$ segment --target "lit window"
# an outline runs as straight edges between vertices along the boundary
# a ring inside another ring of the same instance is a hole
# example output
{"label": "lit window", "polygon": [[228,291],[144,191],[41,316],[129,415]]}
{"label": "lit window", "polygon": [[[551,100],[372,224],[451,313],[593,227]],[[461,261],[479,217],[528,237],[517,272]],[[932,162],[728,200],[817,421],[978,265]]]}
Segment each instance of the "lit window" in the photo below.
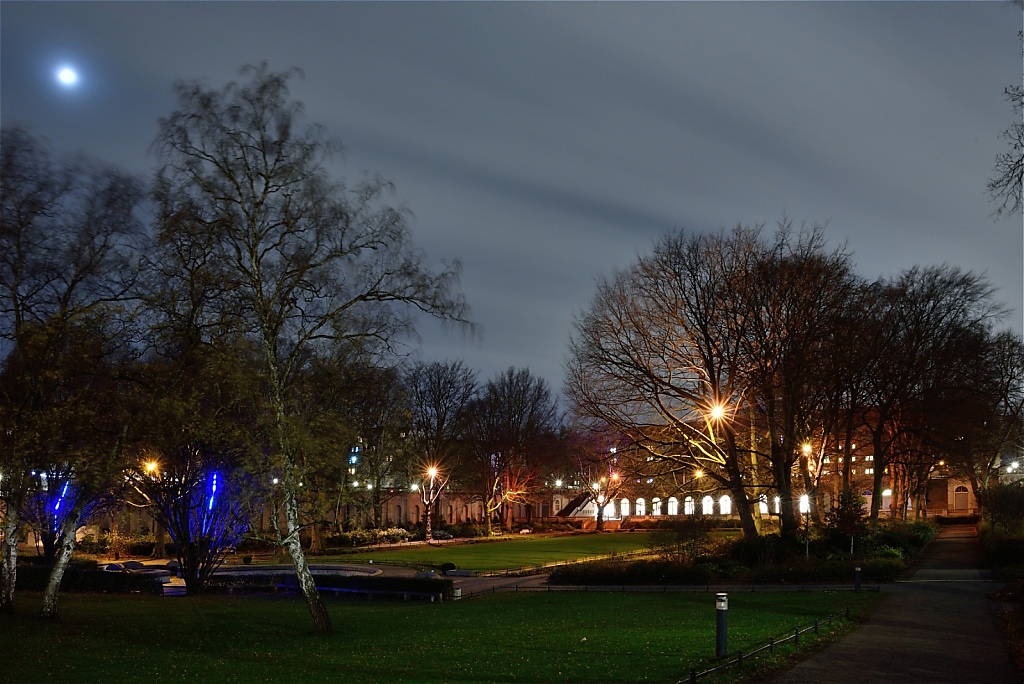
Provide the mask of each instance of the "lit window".
{"label": "lit window", "polygon": [[719,505],[720,511],[722,515],[731,515],[731,498],[727,495],[723,495],[719,501]]}
{"label": "lit window", "polygon": [[660,498],[656,497],[652,500],[652,516],[658,516],[662,515],[662,503]]}
{"label": "lit window", "polygon": [[670,516],[674,516],[678,515],[678,501],[675,497],[671,497],[668,501],[668,509],[667,514]]}
{"label": "lit window", "polygon": [[874,459],[873,455],[869,455],[865,457],[865,461],[873,461]]}
{"label": "lit window", "polygon": [[646,516],[646,509],[645,500],[642,498],[638,498],[636,501],[636,516]]}
{"label": "lit window", "polygon": [[621,516],[624,517],[628,517],[630,514],[630,500],[625,498],[621,500],[620,506]]}
{"label": "lit window", "polygon": [[693,497],[687,496],[684,500],[684,513],[687,515],[691,515],[695,514],[695,503]]}
{"label": "lit window", "polygon": [[867,475],[871,475],[874,473],[874,469],[872,468],[865,468],[864,473]]}
{"label": "lit window", "polygon": [[713,498],[709,495],[704,497],[702,501],[702,513],[705,515],[712,515],[714,507],[714,502]]}

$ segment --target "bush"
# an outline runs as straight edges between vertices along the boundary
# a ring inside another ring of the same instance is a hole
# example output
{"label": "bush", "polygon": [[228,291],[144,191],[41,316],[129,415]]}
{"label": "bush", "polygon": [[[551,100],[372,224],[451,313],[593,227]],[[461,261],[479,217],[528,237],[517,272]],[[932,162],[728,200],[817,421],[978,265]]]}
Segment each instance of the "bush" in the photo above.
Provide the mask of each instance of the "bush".
{"label": "bush", "polygon": [[660,524],[651,532],[649,546],[652,551],[664,560],[685,563],[691,562],[699,556],[707,554],[712,547],[710,535],[710,525],[705,518],[689,517]]}
{"label": "bush", "polygon": [[803,555],[803,548],[797,539],[787,539],[778,534],[771,534],[752,539],[740,538],[732,541],[727,548],[727,554],[733,561],[750,568],[767,567],[786,562],[795,557]]}
{"label": "bush", "polygon": [[698,565],[691,566],[663,561],[598,561],[560,566],[551,573],[549,583],[556,585],[696,585],[706,584],[713,578],[707,567]]}
{"label": "bush", "polygon": [[919,554],[936,533],[936,528],[929,523],[918,521],[914,522],[894,521],[888,521],[880,524],[868,534],[865,540],[866,544],[865,555],[874,556],[877,550],[882,549],[882,553],[891,553],[891,549],[898,549],[902,554],[902,558],[911,558]]}
{"label": "bush", "polygon": [[[162,580],[149,574],[140,574],[129,572],[110,572],[98,569],[95,561],[84,561],[72,560],[68,565],[61,583],[61,591],[87,591],[109,593],[143,592],[150,593],[162,593]],[[51,568],[45,565],[27,564],[18,564],[17,588],[32,591],[43,591],[48,581]]]}
{"label": "bush", "polygon": [[[434,595],[440,594],[450,598],[454,584],[452,579],[436,577],[425,578],[402,576],[358,575],[348,576],[319,574],[313,571],[317,587],[347,590],[355,592],[375,592],[399,594],[403,592]],[[281,588],[298,591],[297,579],[294,574],[265,574],[261,573],[232,576],[215,576],[209,588],[213,590],[230,591],[244,590],[263,591],[272,591]]]}

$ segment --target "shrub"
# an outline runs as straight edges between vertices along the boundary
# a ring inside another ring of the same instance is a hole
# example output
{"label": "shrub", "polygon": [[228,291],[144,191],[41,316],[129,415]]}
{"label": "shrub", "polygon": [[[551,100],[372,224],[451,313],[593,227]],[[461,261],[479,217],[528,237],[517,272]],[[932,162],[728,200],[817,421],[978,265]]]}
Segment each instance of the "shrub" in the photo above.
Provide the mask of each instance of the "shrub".
{"label": "shrub", "polygon": [[[97,569],[96,561],[84,561],[72,560],[68,565],[61,583],[61,590],[66,591],[87,591],[109,593],[143,592],[162,593],[162,580],[149,574],[140,574],[128,572],[110,572]],[[46,587],[51,569],[49,566],[32,564],[28,565],[19,564],[17,580],[18,589],[41,591]]]}
{"label": "shrub", "polygon": [[740,538],[732,541],[727,548],[727,555],[734,561],[749,568],[766,567],[786,562],[790,559],[803,554],[803,549],[798,540],[784,538],[778,534],[769,534],[753,539]]}
{"label": "shrub", "polygon": [[653,552],[664,560],[685,563],[690,562],[699,556],[707,554],[712,545],[710,535],[710,525],[705,518],[690,517],[671,521],[657,526],[650,535],[649,547]]}
{"label": "shrub", "polygon": [[598,561],[560,566],[552,572],[549,582],[556,585],[693,585],[707,584],[712,577],[707,566],[693,566],[663,561],[642,561]]}
{"label": "shrub", "polygon": [[868,534],[866,540],[866,555],[875,555],[875,550],[886,547],[900,550],[904,558],[910,558],[919,554],[926,544],[934,537],[936,530],[930,523],[918,521],[914,522],[888,521],[881,524]]}

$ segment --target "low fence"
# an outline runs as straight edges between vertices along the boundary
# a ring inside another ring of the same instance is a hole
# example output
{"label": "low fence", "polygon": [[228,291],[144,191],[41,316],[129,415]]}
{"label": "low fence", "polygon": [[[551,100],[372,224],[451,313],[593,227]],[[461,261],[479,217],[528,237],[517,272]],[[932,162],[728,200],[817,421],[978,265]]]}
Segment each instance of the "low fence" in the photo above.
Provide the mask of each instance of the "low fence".
{"label": "low fence", "polygon": [[605,592],[628,593],[708,593],[726,591],[731,593],[750,592],[774,593],[816,591],[880,591],[880,585],[864,585],[859,588],[855,585],[822,584],[788,585],[609,585],[547,585],[534,586],[517,584],[500,586],[496,585],[475,591],[462,591],[461,598],[470,598],[478,596],[491,595],[502,592]]}
{"label": "low fence", "polygon": [[473,576],[484,577],[513,577],[535,575],[557,568],[603,560],[625,560],[644,557],[652,554],[651,550],[640,550],[632,552],[605,554],[584,557],[563,561],[556,561],[544,564],[491,571],[474,572]]}
{"label": "low fence", "polygon": [[[778,639],[771,637],[766,644],[751,651],[746,652],[739,650],[734,658],[699,673],[695,667],[691,667],[688,678],[676,684],[695,684],[699,679],[735,666],[738,671],[742,669],[744,662],[766,652],[773,655],[777,647],[792,641],[795,646],[799,646],[801,634],[812,632],[818,635],[821,620],[815,619],[812,625],[802,628],[796,627],[791,635]],[[824,618],[827,628],[831,629],[834,619],[844,619],[848,621],[850,614],[848,606],[843,612],[835,615],[831,614]]]}

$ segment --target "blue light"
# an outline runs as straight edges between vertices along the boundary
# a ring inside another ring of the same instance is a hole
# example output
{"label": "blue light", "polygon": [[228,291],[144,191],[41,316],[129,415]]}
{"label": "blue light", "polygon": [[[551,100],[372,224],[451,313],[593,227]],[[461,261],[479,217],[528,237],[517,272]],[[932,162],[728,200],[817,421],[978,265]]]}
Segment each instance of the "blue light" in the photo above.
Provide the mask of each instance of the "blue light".
{"label": "blue light", "polygon": [[212,511],[215,496],[217,488],[217,474],[213,473],[212,475],[210,497],[208,503],[208,511]]}
{"label": "blue light", "polygon": [[67,493],[69,487],[70,481],[66,481],[61,493],[54,507],[55,512],[59,510],[62,502]]}

